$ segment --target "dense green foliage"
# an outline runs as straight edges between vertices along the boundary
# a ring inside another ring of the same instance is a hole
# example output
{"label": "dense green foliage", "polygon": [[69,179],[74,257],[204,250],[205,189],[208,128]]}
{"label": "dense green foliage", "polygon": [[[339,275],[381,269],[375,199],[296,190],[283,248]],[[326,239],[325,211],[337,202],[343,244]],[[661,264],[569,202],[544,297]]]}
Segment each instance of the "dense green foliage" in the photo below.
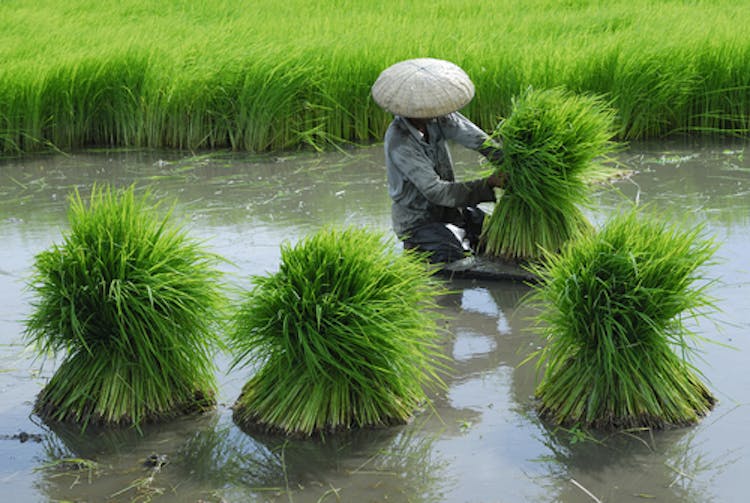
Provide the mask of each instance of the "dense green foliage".
{"label": "dense green foliage", "polygon": [[591,173],[597,171],[596,159],[614,150],[617,146],[612,140],[614,124],[614,112],[599,98],[574,94],[561,89],[529,90],[514,100],[510,115],[499,123],[492,136],[502,142],[505,156],[502,164],[496,168],[507,176],[506,185],[490,217],[486,219],[481,238],[481,245],[485,254],[508,259],[533,260],[541,256],[543,250],[556,251],[581,232],[591,227],[579,206],[588,203]]}
{"label": "dense green foliage", "polygon": [[303,435],[366,426],[378,426],[405,422],[426,400],[425,385],[441,383],[435,371],[441,366],[437,335],[435,298],[444,288],[427,272],[424,260],[411,252],[401,253],[378,232],[355,228],[327,228],[307,237],[295,245],[283,244],[280,270],[273,274],[253,277],[253,288],[247,292],[230,334],[230,345],[235,355],[234,365],[250,365],[256,371],[244,387],[235,407],[234,419],[242,428],[258,428]]}
{"label": "dense green foliage", "polygon": [[632,1],[550,0],[477,2],[461,0],[398,3],[364,0],[231,2],[227,0],[151,2],[143,0],[82,0],[29,2],[5,0],[0,21],[0,153],[11,153],[51,147],[67,149],[94,144],[188,148],[223,148],[256,151],[307,144],[319,147],[331,142],[380,140],[390,118],[369,98],[370,87],[382,69],[399,60],[427,56],[451,60],[464,68],[476,84],[477,97],[464,111],[487,131],[510,110],[511,98],[530,85],[537,88],[561,87],[607,96],[619,113],[618,132],[624,140],[695,131],[747,134],[750,121],[750,41],[746,28],[750,22],[750,3],[730,1]]}
{"label": "dense green foliage", "polygon": [[218,341],[216,325],[223,303],[217,257],[207,252],[170,221],[170,213],[160,217],[158,206],[150,204],[150,195],[136,196],[134,187],[124,190],[94,187],[88,206],[77,192],[70,198],[70,229],[63,242],[37,255],[31,289],[34,295],[33,311],[27,321],[27,336],[42,354],[64,354],[64,360],[38,397],[34,412],[49,421],[72,421],[77,423],[134,424],[169,417],[182,412],[204,409],[214,404],[215,384],[212,346]]}
{"label": "dense green foliage", "polygon": [[714,241],[702,235],[701,226],[686,230],[637,209],[631,209],[611,218],[600,231],[573,242],[559,255],[547,254],[545,264],[535,267],[542,280],[531,295],[541,306],[540,320],[548,342],[537,355],[544,374],[536,391],[542,416],[554,423],[602,428],[661,427],[694,423],[712,408],[715,398],[701,381],[697,370],[689,360],[696,337],[686,326],[686,321],[714,309],[706,288],[712,283],[700,275],[700,269],[710,261],[715,250]]}

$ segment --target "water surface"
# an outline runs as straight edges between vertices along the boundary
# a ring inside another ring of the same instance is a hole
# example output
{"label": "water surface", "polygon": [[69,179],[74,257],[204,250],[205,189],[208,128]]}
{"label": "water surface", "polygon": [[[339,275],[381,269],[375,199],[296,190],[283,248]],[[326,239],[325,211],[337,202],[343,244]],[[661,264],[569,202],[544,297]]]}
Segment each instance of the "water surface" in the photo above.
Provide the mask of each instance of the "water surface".
{"label": "water surface", "polygon": [[[277,269],[281,242],[292,242],[326,224],[364,225],[385,231],[390,224],[381,147],[333,153],[253,156],[216,153],[197,155],[168,152],[101,151],[3,161],[0,167],[0,351],[0,479],[7,501],[281,501],[548,502],[713,501],[745,501],[744,477],[750,472],[750,375],[746,372],[750,315],[748,305],[750,230],[750,166],[744,145],[692,145],[659,143],[633,145],[619,159],[636,173],[598,191],[589,215],[598,224],[627,199],[653,204],[668,219],[703,223],[719,243],[718,262],[705,272],[718,281],[712,289],[722,313],[693,327],[698,334],[721,344],[703,344],[699,366],[719,402],[712,414],[693,427],[657,432],[636,432],[591,438],[580,432],[549,428],[535,416],[533,397],[536,375],[533,365],[518,365],[543,342],[528,324],[534,313],[520,302],[528,287],[512,282],[452,281],[453,293],[440,300],[448,330],[442,344],[452,363],[446,391],[432,393],[433,405],[408,425],[305,441],[247,434],[232,424],[230,408],[249,371],[228,372],[227,356],[217,356],[221,403],[213,413],[146,427],[142,434],[129,430],[76,432],[59,426],[50,428],[30,414],[34,398],[54,370],[56,362],[35,360],[23,342],[23,318],[29,313],[31,300],[24,288],[35,254],[60,241],[66,229],[66,196],[76,188],[86,197],[95,182],[152,189],[158,198],[171,205],[190,233],[205,240],[206,246],[230,260],[225,269],[239,286],[249,286],[250,277]],[[456,148],[458,178],[469,178],[480,171],[476,154]],[[158,469],[143,465],[151,454],[165,455],[168,463]],[[33,435],[22,443],[20,432]]]}

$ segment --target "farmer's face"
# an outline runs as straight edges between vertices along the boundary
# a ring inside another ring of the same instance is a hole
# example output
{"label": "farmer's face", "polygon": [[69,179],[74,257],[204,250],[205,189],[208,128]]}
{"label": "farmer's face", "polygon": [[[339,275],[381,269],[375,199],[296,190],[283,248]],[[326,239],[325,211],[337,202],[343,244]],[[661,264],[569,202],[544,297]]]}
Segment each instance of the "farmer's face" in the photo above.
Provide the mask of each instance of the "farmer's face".
{"label": "farmer's face", "polygon": [[415,128],[420,129],[422,130],[426,128],[427,123],[433,120],[434,119],[428,118],[407,118],[410,122]]}

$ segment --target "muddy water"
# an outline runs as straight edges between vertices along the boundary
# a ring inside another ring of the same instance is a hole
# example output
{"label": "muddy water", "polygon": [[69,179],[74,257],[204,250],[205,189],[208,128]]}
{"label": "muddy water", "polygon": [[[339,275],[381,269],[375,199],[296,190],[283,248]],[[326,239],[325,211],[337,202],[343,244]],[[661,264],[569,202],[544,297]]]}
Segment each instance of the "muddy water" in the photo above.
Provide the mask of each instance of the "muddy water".
{"label": "muddy water", "polygon": [[[722,344],[702,344],[702,360],[697,363],[720,402],[711,415],[695,427],[662,432],[637,432],[596,437],[546,427],[536,416],[532,399],[535,381],[534,367],[518,364],[542,342],[528,327],[533,312],[519,302],[527,287],[511,282],[452,281],[454,293],[441,300],[450,332],[443,345],[453,362],[446,391],[433,393],[434,405],[407,426],[331,437],[324,442],[290,440],[246,434],[233,425],[229,407],[248,376],[244,370],[227,374],[227,357],[218,356],[221,403],[215,412],[146,428],[142,435],[132,431],[90,431],[83,435],[61,427],[50,428],[30,414],[33,399],[54,370],[54,361],[40,362],[23,346],[23,319],[31,308],[24,285],[35,254],[60,240],[66,226],[66,195],[76,187],[85,195],[95,181],[151,188],[160,199],[176,202],[175,214],[184,220],[188,230],[232,262],[226,269],[239,285],[248,284],[248,276],[276,270],[282,241],[293,241],[327,223],[389,228],[388,205],[380,147],[343,153],[253,157],[223,154],[193,155],[159,152],[95,152],[7,161],[0,164],[0,420],[0,481],[4,501],[340,501],[445,501],[449,502],[590,501],[745,501],[745,478],[750,471],[750,373],[746,372],[750,311],[747,299],[750,282],[750,164],[742,145],[633,145],[620,159],[637,173],[598,192],[590,217],[598,223],[626,199],[652,203],[668,218],[705,222],[720,244],[717,264],[707,269],[721,313],[693,327],[699,334]],[[475,154],[456,149],[459,177],[478,171]],[[145,463],[152,454],[161,456],[156,464]]]}

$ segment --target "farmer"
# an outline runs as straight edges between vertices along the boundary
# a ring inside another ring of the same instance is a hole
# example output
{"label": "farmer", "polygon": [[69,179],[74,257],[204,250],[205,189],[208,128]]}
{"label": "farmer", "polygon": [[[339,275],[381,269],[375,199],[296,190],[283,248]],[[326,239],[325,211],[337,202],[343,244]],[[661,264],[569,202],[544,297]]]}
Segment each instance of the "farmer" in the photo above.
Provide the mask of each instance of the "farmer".
{"label": "farmer", "polygon": [[372,97],[381,107],[395,115],[385,135],[385,158],[389,191],[392,202],[392,226],[405,248],[428,252],[431,262],[447,264],[466,258],[475,250],[481,230],[484,213],[475,205],[495,200],[494,188],[503,186],[504,178],[495,174],[487,178],[460,182],[455,181],[452,161],[446,140],[451,140],[482,154],[495,164],[501,162],[503,155],[501,146],[489,139],[488,135],[457,111],[474,97],[474,84],[461,68],[447,61],[429,58],[420,58],[396,63],[382,72],[372,87]]}

